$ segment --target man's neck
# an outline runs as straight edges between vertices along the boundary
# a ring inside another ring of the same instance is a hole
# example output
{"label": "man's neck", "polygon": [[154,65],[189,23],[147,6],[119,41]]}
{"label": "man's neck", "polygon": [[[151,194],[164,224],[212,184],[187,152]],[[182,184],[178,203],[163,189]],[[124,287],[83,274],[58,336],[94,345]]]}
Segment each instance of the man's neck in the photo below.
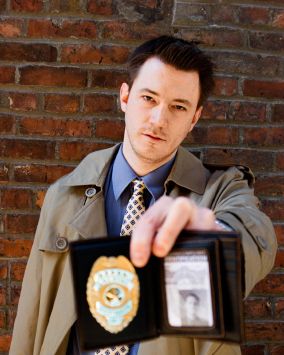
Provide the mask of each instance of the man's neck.
{"label": "man's neck", "polygon": [[123,149],[123,154],[128,163],[137,175],[138,176],[144,176],[148,174],[157,169],[168,162],[173,158],[176,153],[176,151],[166,158],[162,160],[157,160],[156,162],[150,161],[149,160],[138,157],[134,154],[125,154],[124,150]]}

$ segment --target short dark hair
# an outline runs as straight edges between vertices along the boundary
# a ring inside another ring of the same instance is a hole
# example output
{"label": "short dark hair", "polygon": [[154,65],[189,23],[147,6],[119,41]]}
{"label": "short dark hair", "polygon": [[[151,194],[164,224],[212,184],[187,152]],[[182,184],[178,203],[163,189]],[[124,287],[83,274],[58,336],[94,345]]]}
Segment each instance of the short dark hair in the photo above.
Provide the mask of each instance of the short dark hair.
{"label": "short dark hair", "polygon": [[192,71],[198,71],[200,83],[200,95],[198,105],[198,107],[202,105],[214,88],[213,71],[213,64],[209,56],[205,55],[198,47],[199,42],[193,41],[187,41],[183,39],[165,35],[150,40],[137,47],[130,56],[128,62],[128,71],[129,81],[128,83],[131,88],[134,81],[137,76],[142,65],[151,57],[156,57],[166,64],[168,64],[179,70]]}

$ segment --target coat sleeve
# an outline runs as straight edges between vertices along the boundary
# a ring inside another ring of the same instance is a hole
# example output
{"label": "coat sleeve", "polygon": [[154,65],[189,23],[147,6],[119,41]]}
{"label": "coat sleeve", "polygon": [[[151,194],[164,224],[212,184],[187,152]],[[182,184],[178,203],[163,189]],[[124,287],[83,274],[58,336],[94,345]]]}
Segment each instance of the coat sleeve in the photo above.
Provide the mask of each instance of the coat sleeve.
{"label": "coat sleeve", "polygon": [[41,287],[42,275],[42,252],[40,252],[38,247],[40,239],[43,233],[50,197],[49,191],[48,191],[45,198],[44,204],[43,204],[33,244],[26,268],[22,285],[22,288],[16,317],[13,332],[12,340],[9,354],[12,355],[33,354],[34,344],[37,330],[37,326],[39,311]]}
{"label": "coat sleeve", "polygon": [[240,232],[245,261],[245,296],[247,296],[255,285],[269,273],[273,266],[277,248],[277,242],[273,226],[270,220],[264,213],[259,210],[259,200],[254,196],[253,185],[254,178],[250,170],[244,167],[237,168],[233,167],[228,170],[226,174],[223,175],[217,196],[213,207],[216,217],[229,225],[235,230]]}

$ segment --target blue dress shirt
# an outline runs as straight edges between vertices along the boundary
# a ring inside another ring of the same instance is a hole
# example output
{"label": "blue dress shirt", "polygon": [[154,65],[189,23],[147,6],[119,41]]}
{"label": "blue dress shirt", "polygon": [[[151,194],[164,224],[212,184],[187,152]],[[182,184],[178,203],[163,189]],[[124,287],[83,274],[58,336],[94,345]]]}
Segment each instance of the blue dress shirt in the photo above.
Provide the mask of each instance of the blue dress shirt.
{"label": "blue dress shirt", "polygon": [[[147,187],[144,195],[144,200],[146,209],[156,201],[160,197],[164,194],[164,183],[169,174],[173,164],[174,158],[162,166],[146,175],[141,177],[137,175],[128,163],[125,158],[122,151],[122,144],[108,173],[104,189],[105,203],[105,212],[108,235],[111,236],[119,236],[123,219],[128,202],[132,194],[132,188],[131,183],[136,177],[141,178]],[[136,343],[131,346],[129,354],[132,355],[138,355],[139,343]]]}

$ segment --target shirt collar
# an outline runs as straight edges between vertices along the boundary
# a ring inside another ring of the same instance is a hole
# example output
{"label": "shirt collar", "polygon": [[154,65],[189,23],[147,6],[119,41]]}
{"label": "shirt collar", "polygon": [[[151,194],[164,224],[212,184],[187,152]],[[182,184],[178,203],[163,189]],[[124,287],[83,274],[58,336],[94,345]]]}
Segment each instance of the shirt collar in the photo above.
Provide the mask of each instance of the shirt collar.
{"label": "shirt collar", "polygon": [[124,157],[121,145],[119,150],[115,158],[113,165],[112,176],[111,180],[116,201],[135,177],[141,178],[144,182],[148,190],[154,198],[156,200],[162,194],[164,187],[164,183],[169,174],[174,161],[175,157],[168,162],[143,177],[139,177],[134,171]]}

